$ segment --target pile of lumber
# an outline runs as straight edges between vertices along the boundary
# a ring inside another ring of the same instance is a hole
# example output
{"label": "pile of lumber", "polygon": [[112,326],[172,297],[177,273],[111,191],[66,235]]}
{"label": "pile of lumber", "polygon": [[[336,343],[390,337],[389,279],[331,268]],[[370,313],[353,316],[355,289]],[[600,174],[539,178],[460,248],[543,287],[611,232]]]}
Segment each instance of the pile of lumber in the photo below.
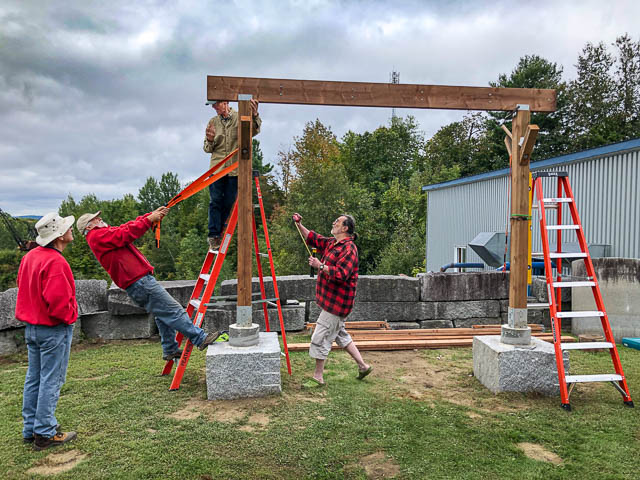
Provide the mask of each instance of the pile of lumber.
{"label": "pile of lumber", "polygon": [[[484,335],[500,335],[501,325],[475,325],[470,328],[415,329],[397,330],[390,330],[379,328],[370,329],[350,328],[349,322],[345,322],[347,329],[359,350],[393,350],[430,349],[460,347],[472,347],[473,336]],[[543,327],[538,324],[529,324],[533,336],[548,342],[553,342],[553,337],[551,333],[543,332]],[[288,344],[289,351],[304,351],[309,349],[309,343]],[[575,341],[574,337],[566,336],[561,336],[561,342],[568,343]],[[356,323],[368,323],[366,322],[352,322]],[[339,348],[334,344],[333,348]]]}

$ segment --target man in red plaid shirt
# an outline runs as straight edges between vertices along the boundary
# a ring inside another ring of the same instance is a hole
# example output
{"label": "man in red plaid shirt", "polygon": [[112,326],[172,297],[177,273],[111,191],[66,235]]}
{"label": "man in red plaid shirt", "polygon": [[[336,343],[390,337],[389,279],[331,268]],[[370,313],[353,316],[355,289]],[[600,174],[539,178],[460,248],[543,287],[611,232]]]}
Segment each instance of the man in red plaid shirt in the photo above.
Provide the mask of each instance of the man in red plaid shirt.
{"label": "man in red plaid shirt", "polygon": [[358,251],[354,242],[357,237],[354,218],[349,215],[341,215],[333,222],[331,232],[333,238],[324,237],[308,229],[301,224],[302,217],[296,212],[292,218],[305,239],[307,244],[317,249],[320,258],[309,256],[309,265],[318,270],[316,289],[316,302],[322,310],[317,321],[311,340],[309,355],[316,360],[316,367],[313,376],[309,381],[309,386],[324,386],[323,374],[325,362],[334,341],[349,353],[359,367],[358,379],[362,380],[372,371],[372,367],[364,362],[359,351],[345,328],[345,319],[353,309],[358,275]]}

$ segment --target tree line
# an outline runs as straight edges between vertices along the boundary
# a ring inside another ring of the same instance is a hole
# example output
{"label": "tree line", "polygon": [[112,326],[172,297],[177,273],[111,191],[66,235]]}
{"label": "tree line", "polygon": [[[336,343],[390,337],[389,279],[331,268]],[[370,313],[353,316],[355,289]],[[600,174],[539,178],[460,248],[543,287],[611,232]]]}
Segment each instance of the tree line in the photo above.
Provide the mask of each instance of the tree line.
{"label": "tree line", "polygon": [[[340,214],[348,213],[356,217],[361,274],[413,274],[424,269],[426,214],[426,199],[421,190],[422,186],[507,167],[508,161],[501,124],[511,128],[511,112],[484,112],[466,114],[462,120],[443,126],[427,140],[413,117],[395,118],[371,132],[358,133],[350,131],[338,139],[329,127],[318,120],[308,122],[289,148],[277,153],[278,175],[265,160],[258,141],[254,139],[254,167],[260,174],[276,271],[280,275],[308,273],[307,252],[290,219],[293,212],[302,214],[305,226],[327,235],[332,221]],[[533,154],[534,161],[633,138],[640,137],[640,43],[625,33],[611,45],[587,43],[577,57],[575,79],[564,80],[562,66],[537,55],[524,55],[510,73],[500,74],[490,87],[548,88],[557,90],[557,111],[548,114],[532,113],[531,122],[541,127]],[[137,245],[155,266],[158,279],[194,279],[199,271],[206,249],[208,194],[206,190],[178,204],[163,221],[161,247],[157,249],[152,235],[145,235]],[[174,172],[166,172],[159,179],[149,177],[137,194],[111,200],[100,200],[93,194],[76,201],[71,195],[60,206],[59,213],[64,216],[100,210],[107,224],[117,225],[164,204],[184,187]],[[78,238],[64,252],[77,278],[108,278],[83,241]],[[8,233],[0,225],[0,291],[13,286],[20,257]],[[220,277],[235,277],[235,249],[233,245]]]}

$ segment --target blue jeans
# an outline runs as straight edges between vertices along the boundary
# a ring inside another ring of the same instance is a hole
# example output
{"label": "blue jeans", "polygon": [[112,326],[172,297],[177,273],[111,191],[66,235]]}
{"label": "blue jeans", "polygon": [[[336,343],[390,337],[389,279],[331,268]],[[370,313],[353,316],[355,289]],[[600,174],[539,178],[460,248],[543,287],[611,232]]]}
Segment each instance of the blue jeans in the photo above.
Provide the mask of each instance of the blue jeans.
{"label": "blue jeans", "polygon": [[49,326],[26,324],[25,337],[28,353],[28,367],[24,385],[22,414],[24,423],[23,430],[23,438],[29,438],[36,434],[47,437],[53,437],[56,433],[57,420],[55,414],[61,387],[65,383],[73,331],[73,325],[61,324],[53,327]]}
{"label": "blue jeans", "polygon": [[238,176],[226,176],[221,178],[209,186],[210,199],[209,208],[209,224],[208,222],[209,237],[222,236],[224,224],[228,217],[232,209],[237,196],[238,182]]}
{"label": "blue jeans", "polygon": [[148,312],[154,314],[161,339],[162,350],[164,355],[169,355],[175,352],[179,347],[175,339],[176,331],[180,332],[196,346],[200,345],[206,337],[206,332],[193,324],[185,310],[157,281],[152,275],[148,274],[126,288],[126,292],[133,301]]}

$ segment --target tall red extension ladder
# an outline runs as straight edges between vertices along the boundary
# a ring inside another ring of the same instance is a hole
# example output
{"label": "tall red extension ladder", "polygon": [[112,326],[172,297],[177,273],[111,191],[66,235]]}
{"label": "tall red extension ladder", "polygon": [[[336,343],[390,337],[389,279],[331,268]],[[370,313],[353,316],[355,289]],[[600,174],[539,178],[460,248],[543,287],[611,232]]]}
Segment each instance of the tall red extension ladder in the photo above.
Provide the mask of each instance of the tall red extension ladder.
{"label": "tall red extension ladder", "polygon": [[[566,172],[534,172],[531,201],[537,196],[545,269],[550,312],[561,398],[561,407],[571,412],[569,399],[575,384],[587,382],[610,382],[622,395],[624,404],[630,407],[634,407],[629,391],[599,287],[576,206],[574,197]],[[569,375],[564,371],[563,352],[567,350],[594,349],[609,349],[615,373],[580,375]],[[606,342],[561,343],[561,323],[563,318],[572,318],[574,322],[587,317],[600,317]],[[597,311],[561,311],[561,292],[562,288],[591,288]],[[562,260],[566,258],[584,259],[587,276],[585,281],[562,281]],[[581,252],[562,252],[562,234],[566,231],[575,231]],[[557,179],[557,196],[552,198],[544,198],[541,179],[549,177]],[[556,224],[547,225],[546,210],[556,209]],[[572,223],[562,224],[563,204],[568,206]],[[556,250],[551,252],[548,234],[556,231]],[[556,279],[552,276],[552,259],[556,259]]]}
{"label": "tall red extension ladder", "polygon": [[[222,240],[221,245],[218,250],[208,250],[201,270],[195,285],[186,310],[195,325],[201,328],[210,300],[228,299],[230,297],[213,297],[212,295],[236,227],[238,218],[238,206],[236,202],[229,218]],[[262,303],[265,323],[266,332],[270,331],[267,305],[277,306],[277,308],[288,372],[291,375],[291,367],[281,306],[264,208],[257,172],[253,171],[259,204],[255,206],[260,208],[262,224],[267,250],[266,254],[260,253],[255,218],[253,218],[253,233],[255,253],[261,292],[259,300],[252,300],[252,303]],[[194,345],[187,338],[186,343],[176,369],[169,389],[178,391]],[[269,257],[270,269],[275,298],[266,298],[266,293],[261,262],[263,256]],[[174,360],[168,360],[163,368],[162,375],[167,375],[172,371]],[[183,334],[177,331],[176,337],[179,347],[182,343]]]}

